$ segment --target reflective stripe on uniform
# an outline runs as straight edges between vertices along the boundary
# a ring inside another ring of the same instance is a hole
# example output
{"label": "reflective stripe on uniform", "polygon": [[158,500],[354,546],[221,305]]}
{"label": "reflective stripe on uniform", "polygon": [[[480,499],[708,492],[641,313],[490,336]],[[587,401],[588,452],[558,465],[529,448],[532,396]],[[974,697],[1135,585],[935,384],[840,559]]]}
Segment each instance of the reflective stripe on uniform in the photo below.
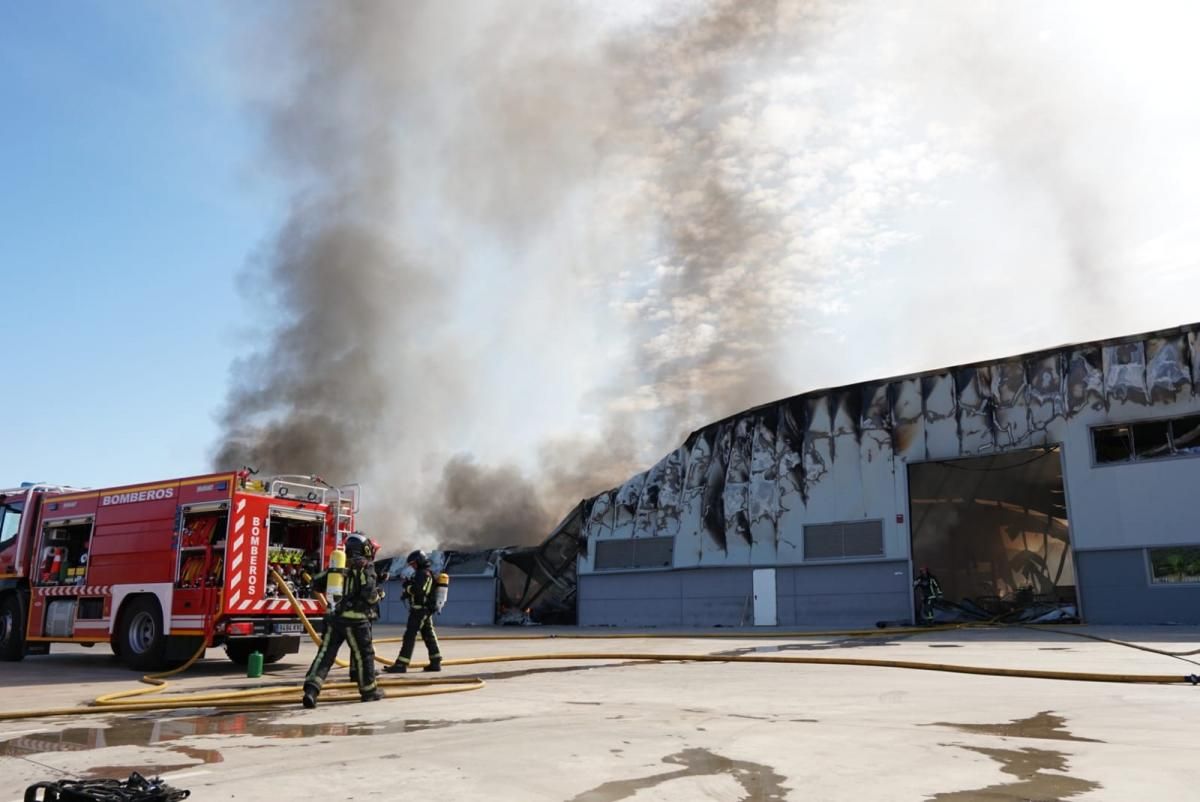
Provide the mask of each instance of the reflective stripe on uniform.
{"label": "reflective stripe on uniform", "polygon": [[[348,628],[346,632],[346,638],[351,650],[354,661],[358,666],[364,666],[363,657],[354,628]],[[357,677],[360,693],[370,692],[374,690],[376,686],[374,679],[369,685],[363,685],[362,682],[364,672],[360,672]]]}

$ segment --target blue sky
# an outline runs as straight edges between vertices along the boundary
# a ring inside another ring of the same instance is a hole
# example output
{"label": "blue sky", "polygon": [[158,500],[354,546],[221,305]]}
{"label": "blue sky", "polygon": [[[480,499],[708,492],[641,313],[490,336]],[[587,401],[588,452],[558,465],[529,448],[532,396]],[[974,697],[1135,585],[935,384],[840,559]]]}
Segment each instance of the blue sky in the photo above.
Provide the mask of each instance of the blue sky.
{"label": "blue sky", "polygon": [[0,244],[0,276],[6,300],[0,335],[9,356],[9,384],[0,401],[6,441],[0,449],[0,486],[31,479],[97,486],[206,471],[230,366],[256,310],[237,290],[237,278],[248,257],[269,232],[273,188],[252,173],[257,137],[230,80],[228,18],[216,4],[52,2],[0,4]]}

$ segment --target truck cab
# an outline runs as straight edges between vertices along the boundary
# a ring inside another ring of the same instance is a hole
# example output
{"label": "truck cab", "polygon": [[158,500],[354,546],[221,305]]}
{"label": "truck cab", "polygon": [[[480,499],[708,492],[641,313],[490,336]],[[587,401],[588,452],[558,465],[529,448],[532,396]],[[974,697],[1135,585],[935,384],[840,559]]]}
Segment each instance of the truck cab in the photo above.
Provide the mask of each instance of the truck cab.
{"label": "truck cab", "polygon": [[20,659],[26,652],[25,636],[27,615],[30,607],[29,582],[34,525],[42,499],[47,496],[72,491],[76,488],[53,485],[25,483],[16,488],[0,489],[0,659],[9,660]]}

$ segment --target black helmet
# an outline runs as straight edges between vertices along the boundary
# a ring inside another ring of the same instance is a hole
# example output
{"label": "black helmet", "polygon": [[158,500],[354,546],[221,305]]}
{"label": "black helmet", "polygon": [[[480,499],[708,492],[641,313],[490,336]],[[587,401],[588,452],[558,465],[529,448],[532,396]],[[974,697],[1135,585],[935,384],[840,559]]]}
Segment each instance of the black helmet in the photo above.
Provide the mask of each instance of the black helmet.
{"label": "black helmet", "polygon": [[425,566],[429,561],[426,555],[420,550],[414,550],[406,557],[406,563],[415,564],[418,566]]}
{"label": "black helmet", "polygon": [[354,532],[347,537],[345,544],[346,558],[369,557],[367,539],[362,533]]}

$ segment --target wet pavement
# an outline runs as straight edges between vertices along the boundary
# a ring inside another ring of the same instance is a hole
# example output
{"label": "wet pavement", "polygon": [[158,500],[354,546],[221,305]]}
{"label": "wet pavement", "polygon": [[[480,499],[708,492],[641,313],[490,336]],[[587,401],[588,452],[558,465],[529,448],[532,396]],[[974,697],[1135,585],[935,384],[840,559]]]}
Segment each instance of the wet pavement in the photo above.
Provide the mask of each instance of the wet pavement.
{"label": "wet pavement", "polygon": [[[1200,687],[1049,681],[862,667],[717,663],[642,663],[622,656],[634,652],[733,654],[818,652],[823,658],[886,651],[888,659],[1085,671],[1171,673],[1187,667],[1171,657],[1051,633],[961,630],[862,639],[640,638],[616,640],[446,641],[447,657],[589,651],[612,655],[579,662],[528,662],[448,667],[447,677],[481,676],[487,687],[469,693],[396,699],[369,705],[324,703],[316,709],[200,710],[0,722],[0,802],[21,798],[21,789],[34,781],[161,774],[196,800],[310,798],[333,780],[337,790],[325,798],[395,800],[417,784],[446,799],[581,802],[668,800],[937,800],[941,802],[1044,800],[1194,799],[1200,780],[1193,729],[1200,712]],[[136,677],[97,651],[68,647],[16,664],[0,664],[0,710],[66,705],[129,686]],[[257,681],[240,676],[217,652],[173,684],[171,692],[298,682],[314,650],[307,645]],[[1200,630],[1176,628],[1113,633],[1167,650],[1197,648]]]}

